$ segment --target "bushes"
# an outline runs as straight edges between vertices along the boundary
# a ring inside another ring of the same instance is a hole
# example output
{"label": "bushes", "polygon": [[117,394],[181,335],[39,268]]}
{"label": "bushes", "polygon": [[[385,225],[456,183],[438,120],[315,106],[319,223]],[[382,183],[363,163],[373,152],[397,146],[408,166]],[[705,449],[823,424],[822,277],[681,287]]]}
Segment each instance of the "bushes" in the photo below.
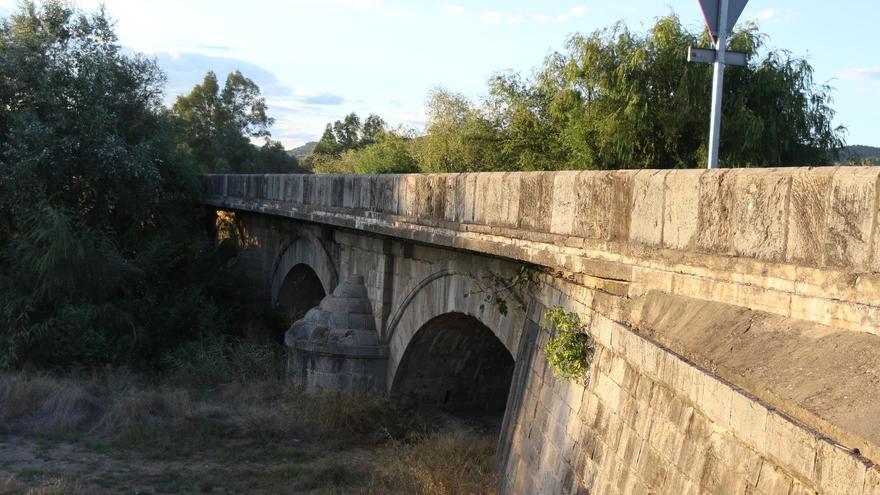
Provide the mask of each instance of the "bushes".
{"label": "bushes", "polygon": [[163,362],[167,365],[177,381],[204,386],[215,386],[240,381],[248,381],[256,379],[282,379],[285,373],[284,350],[280,345],[268,345],[234,341],[219,335],[185,343],[164,355]]}

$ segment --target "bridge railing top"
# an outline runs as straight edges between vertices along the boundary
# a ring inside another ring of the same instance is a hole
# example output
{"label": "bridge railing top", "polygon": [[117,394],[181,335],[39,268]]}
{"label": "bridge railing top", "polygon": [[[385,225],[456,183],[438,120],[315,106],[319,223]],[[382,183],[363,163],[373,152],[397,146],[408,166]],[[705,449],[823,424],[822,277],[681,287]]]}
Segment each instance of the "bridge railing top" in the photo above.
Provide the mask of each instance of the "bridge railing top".
{"label": "bridge railing top", "polygon": [[260,175],[215,174],[202,176],[205,197],[214,205],[254,210],[263,204],[376,217],[385,215],[416,224],[478,226],[516,236],[525,233],[548,236],[569,243],[570,239],[627,244],[645,248],[731,256],[796,265],[860,272],[880,272],[880,227],[878,223],[880,167],[825,167],[805,168],[694,170],[647,170],[363,175],[264,174]]}

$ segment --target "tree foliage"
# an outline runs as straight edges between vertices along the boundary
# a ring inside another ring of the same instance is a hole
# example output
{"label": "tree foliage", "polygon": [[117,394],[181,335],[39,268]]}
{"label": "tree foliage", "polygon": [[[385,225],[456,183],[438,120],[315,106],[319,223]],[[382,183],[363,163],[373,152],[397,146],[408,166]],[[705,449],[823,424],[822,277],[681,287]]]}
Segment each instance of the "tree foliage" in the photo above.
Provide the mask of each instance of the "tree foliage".
{"label": "tree foliage", "polygon": [[164,76],[152,60],[122,52],[110,22],[103,10],[87,15],[60,1],[48,1],[39,6],[29,1],[0,25],[0,247],[0,368],[27,361],[54,365],[150,362],[165,349],[202,332],[224,331],[235,318],[224,309],[236,290],[227,281],[225,265],[232,253],[229,245],[217,246],[204,232],[194,199],[198,187],[195,161],[180,145],[179,128],[162,109],[161,100]]}
{"label": "tree foliage", "polygon": [[[489,81],[489,96],[477,102],[443,88],[431,91],[426,108],[427,123],[424,134],[408,141],[406,149],[422,172],[466,172],[477,171],[699,167],[706,163],[712,66],[686,63],[687,46],[709,46],[708,34],[688,30],[674,14],[659,19],[646,33],[633,32],[621,23],[586,35],[572,34],[562,52],[554,53],[530,77],[511,72],[495,74]],[[744,67],[729,66],[726,71],[720,164],[731,167],[831,165],[843,143],[843,128],[833,126],[831,87],[815,83],[810,63],[787,52],[767,49],[767,38],[751,23],[730,35],[730,49],[747,53],[749,63]],[[315,153],[338,157],[321,160],[315,171],[398,170],[374,164],[358,167],[355,161],[378,158],[375,154],[346,151],[371,147],[356,135],[360,120],[353,114],[328,126]]]}
{"label": "tree foliage", "polygon": [[[182,129],[186,142],[201,170],[211,172],[263,173],[268,172],[296,172],[298,163],[295,157],[279,154],[280,143],[270,140],[269,128],[275,120],[268,116],[265,98],[261,97],[258,85],[237,70],[228,75],[221,91],[216,74],[208,72],[201,84],[196,85],[188,95],[179,96],[173,106],[172,111]],[[264,145],[258,148],[251,144],[252,138],[264,138]]]}
{"label": "tree foliage", "polygon": [[[494,104],[502,131],[513,139],[514,159],[536,152],[543,146],[566,168],[694,167],[705,163],[710,97],[711,66],[685,62],[686,47],[708,45],[708,35],[688,31],[674,14],[660,19],[646,34],[634,33],[621,24],[588,35],[573,35],[567,43],[566,52],[550,56],[537,76],[526,84],[513,76],[496,77],[493,87]],[[747,67],[730,66],[726,72],[721,160],[725,166],[762,166],[829,164],[842,144],[842,129],[833,127],[830,88],[815,84],[811,65],[787,52],[764,51],[766,40],[752,23],[732,34],[729,48],[749,54]],[[526,132],[543,137],[541,145],[521,138]]]}
{"label": "tree foliage", "polygon": [[361,148],[347,150],[337,155],[329,155],[315,154],[309,157],[308,163],[316,173],[345,173],[368,174],[401,173],[412,173],[420,171],[412,152],[413,140],[412,132],[401,129],[397,130],[381,130],[372,138],[374,142]]}
{"label": "tree foliage", "polygon": [[320,140],[313,151],[314,155],[325,155],[338,156],[350,150],[356,150],[375,143],[378,136],[386,130],[386,122],[377,115],[370,114],[362,124],[359,116],[355,113],[350,113],[342,120],[337,120],[333,124],[328,123]]}

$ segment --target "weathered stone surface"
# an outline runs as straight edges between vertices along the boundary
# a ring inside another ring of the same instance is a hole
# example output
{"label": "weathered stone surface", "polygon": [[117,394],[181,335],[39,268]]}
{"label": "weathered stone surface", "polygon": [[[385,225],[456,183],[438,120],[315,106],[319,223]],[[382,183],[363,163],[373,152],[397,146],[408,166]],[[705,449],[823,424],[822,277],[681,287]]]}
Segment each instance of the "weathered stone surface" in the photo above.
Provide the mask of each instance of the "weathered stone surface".
{"label": "weathered stone surface", "polygon": [[733,206],[731,224],[733,239],[733,247],[737,255],[748,257],[775,261],[784,259],[786,247],[786,233],[789,193],[791,182],[790,172],[776,170],[757,170],[749,169],[737,173],[733,190]]}
{"label": "weathered stone surface", "polygon": [[870,258],[871,236],[876,214],[876,187],[880,170],[873,167],[842,167],[837,170],[833,177],[825,236],[825,263],[830,266],[839,267],[850,267],[858,270],[866,267]]}
{"label": "weathered stone surface", "polygon": [[554,174],[550,173],[528,173],[520,175],[520,190],[518,210],[520,215],[519,222],[520,228],[540,232],[549,232],[552,217]]}
{"label": "weathered stone surface", "polygon": [[792,180],[788,214],[787,261],[807,264],[816,266],[821,264],[825,241],[825,227],[828,214],[828,208],[832,179],[837,168],[825,167],[814,169],[802,169],[791,175]]}
{"label": "weathered stone surface", "polygon": [[728,170],[707,170],[700,176],[699,211],[697,226],[697,248],[703,252],[723,254],[733,254],[732,236],[732,228],[734,201],[734,187],[736,180],[736,174]]}
{"label": "weathered stone surface", "polygon": [[[362,284],[340,284],[329,299],[306,314],[312,329],[298,346],[313,387],[353,390],[375,389],[378,376],[389,391],[398,378],[418,397],[442,401],[465,383],[485,383],[486,387],[465,397],[484,404],[499,404],[508,379],[512,379],[498,455],[504,493],[877,493],[880,478],[871,463],[880,459],[880,431],[870,419],[880,414],[876,404],[877,340],[880,330],[880,285],[871,271],[878,268],[877,173],[872,169],[567,172],[362,177],[206,176],[207,204],[240,212],[246,252],[241,256],[276,287],[295,263],[310,265],[328,291],[350,274],[363,274]],[[543,313],[557,304],[582,314],[598,347],[589,378],[578,384],[555,379],[543,351],[549,335],[540,328]],[[535,284],[524,298],[524,311],[502,314],[481,295],[494,286],[492,275],[514,276],[523,263],[537,265]],[[499,371],[473,379],[480,369],[507,369],[478,366],[480,356],[508,354],[515,359],[512,378]],[[387,374],[374,368],[377,345],[387,344]],[[470,340],[459,332],[485,327],[484,340]],[[414,344],[423,348],[415,362],[400,364]],[[468,373],[431,375],[431,370],[456,368]]]}
{"label": "weathered stone surface", "polygon": [[384,388],[385,364],[387,360],[387,346],[380,344],[373,317],[372,310],[362,276],[355,275],[349,277],[321,302],[319,306],[310,310],[303,319],[296,321],[285,335],[285,342],[290,350],[289,372],[300,382],[308,393],[324,390],[367,393],[380,391]]}
{"label": "weathered stone surface", "polygon": [[[703,171],[697,170],[686,170],[667,174],[665,178],[665,189],[663,209],[664,216],[663,239],[663,245],[669,248],[686,250],[692,246],[697,232],[698,222],[700,190],[700,181]],[[648,209],[652,206],[644,206],[643,209]]]}
{"label": "weathered stone surface", "polygon": [[644,170],[637,173],[632,179],[632,205],[630,209],[630,241],[655,246],[661,245],[663,233],[665,182],[667,171]]}

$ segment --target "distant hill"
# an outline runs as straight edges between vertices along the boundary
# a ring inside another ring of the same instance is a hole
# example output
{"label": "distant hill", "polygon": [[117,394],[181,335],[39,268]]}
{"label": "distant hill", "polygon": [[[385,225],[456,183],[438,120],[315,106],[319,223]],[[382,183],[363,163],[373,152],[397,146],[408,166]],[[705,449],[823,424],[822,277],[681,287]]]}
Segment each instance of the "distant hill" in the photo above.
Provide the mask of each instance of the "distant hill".
{"label": "distant hill", "polygon": [[839,161],[845,163],[853,161],[860,161],[864,159],[880,164],[880,147],[867,146],[863,145],[850,145],[844,147],[839,154]]}
{"label": "distant hill", "polygon": [[319,143],[315,142],[307,142],[307,143],[298,147],[291,149],[287,151],[289,155],[293,156],[299,159],[303,158],[311,154],[315,147]]}

